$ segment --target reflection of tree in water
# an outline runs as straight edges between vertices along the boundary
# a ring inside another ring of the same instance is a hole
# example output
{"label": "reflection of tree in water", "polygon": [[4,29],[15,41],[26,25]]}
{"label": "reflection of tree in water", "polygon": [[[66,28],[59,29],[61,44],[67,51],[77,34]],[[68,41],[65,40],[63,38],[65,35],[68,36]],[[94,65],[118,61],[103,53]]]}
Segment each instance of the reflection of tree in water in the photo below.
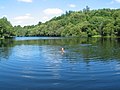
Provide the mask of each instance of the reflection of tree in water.
{"label": "reflection of tree in water", "polygon": [[99,61],[109,61],[114,59],[116,60],[120,60],[120,52],[119,54],[120,49],[119,47],[120,45],[118,39],[112,38],[102,38],[98,39],[95,43],[93,39],[91,39],[87,40],[87,43],[85,42],[81,44],[79,44],[81,45],[72,51],[75,52],[78,54],[82,55],[82,57],[86,63],[88,63],[92,60],[97,61],[101,60]]}
{"label": "reflection of tree in water", "polygon": [[113,38],[82,38],[80,39],[74,39],[66,41],[64,43],[65,50],[67,50],[67,52],[63,55],[65,60],[69,61],[71,63],[75,63],[83,61],[87,63],[91,62],[92,61],[104,61],[104,62],[112,60],[120,60],[120,52],[119,54],[120,48],[119,49],[120,44],[119,39]]}
{"label": "reflection of tree in water", "polygon": [[13,45],[13,40],[11,39],[8,39],[4,40],[0,40],[0,60],[7,59],[8,59],[11,53],[11,48]]}
{"label": "reflection of tree in water", "polygon": [[59,38],[55,39],[45,39],[29,40],[11,40],[13,39],[5,40],[0,40],[0,59],[1,57],[8,58],[9,54],[11,54],[11,47],[13,47],[17,45],[29,45],[46,46],[46,45],[55,46],[64,47],[66,52],[63,55],[64,59],[70,62],[75,62],[73,63],[81,61],[81,59],[85,61],[87,63],[88,63],[92,60],[96,61],[100,60],[104,61],[108,61],[113,59],[120,60],[120,52],[119,54],[120,48],[119,49],[120,45],[120,39],[118,38],[119,39],[113,38]]}
{"label": "reflection of tree in water", "polygon": [[84,38],[80,40],[79,38],[64,38],[62,39],[44,39],[30,40],[21,40],[15,41],[15,44],[18,45],[24,44],[25,45],[55,45],[53,46],[64,45],[62,46],[67,45],[74,45],[84,42],[86,42],[86,39]]}

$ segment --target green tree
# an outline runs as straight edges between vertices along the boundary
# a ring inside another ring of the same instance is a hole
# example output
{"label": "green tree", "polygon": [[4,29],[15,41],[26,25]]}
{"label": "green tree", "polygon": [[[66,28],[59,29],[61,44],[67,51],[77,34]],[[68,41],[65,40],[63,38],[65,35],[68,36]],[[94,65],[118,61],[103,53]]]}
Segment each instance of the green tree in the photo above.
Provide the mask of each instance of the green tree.
{"label": "green tree", "polygon": [[14,35],[13,28],[13,27],[9,21],[8,21],[6,17],[4,17],[0,19],[0,38],[8,38]]}

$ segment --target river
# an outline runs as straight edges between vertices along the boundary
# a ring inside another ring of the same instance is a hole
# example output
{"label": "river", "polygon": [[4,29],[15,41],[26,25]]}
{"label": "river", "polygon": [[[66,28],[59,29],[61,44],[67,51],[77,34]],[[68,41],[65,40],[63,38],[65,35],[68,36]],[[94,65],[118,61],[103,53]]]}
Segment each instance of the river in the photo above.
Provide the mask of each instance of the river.
{"label": "river", "polygon": [[[62,38],[56,37],[17,37],[13,39],[0,40],[0,90],[114,90],[120,90],[120,39],[118,38],[66,38],[60,37]],[[65,52],[61,52],[61,48],[64,48]]]}

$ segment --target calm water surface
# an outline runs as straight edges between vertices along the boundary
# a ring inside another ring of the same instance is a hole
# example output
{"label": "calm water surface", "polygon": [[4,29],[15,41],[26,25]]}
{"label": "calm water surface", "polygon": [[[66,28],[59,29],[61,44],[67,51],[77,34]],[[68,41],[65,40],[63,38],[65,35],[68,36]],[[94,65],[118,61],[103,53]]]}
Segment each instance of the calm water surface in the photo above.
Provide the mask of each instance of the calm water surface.
{"label": "calm water surface", "polygon": [[[9,40],[0,40],[0,90],[120,90],[120,39],[114,39],[116,38],[111,39],[99,38],[80,38],[82,39],[76,38],[70,38],[38,37],[17,37],[17,38]],[[62,54],[60,50],[63,46],[65,48],[65,52],[63,53]]]}

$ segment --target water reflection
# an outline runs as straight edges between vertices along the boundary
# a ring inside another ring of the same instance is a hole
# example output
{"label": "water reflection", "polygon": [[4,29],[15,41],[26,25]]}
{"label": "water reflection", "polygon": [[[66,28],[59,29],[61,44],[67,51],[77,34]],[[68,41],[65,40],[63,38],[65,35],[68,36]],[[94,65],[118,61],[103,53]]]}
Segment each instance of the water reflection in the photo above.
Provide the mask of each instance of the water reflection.
{"label": "water reflection", "polygon": [[[51,56],[54,59],[56,59],[59,52],[61,47],[64,47],[66,51],[65,53],[61,53],[63,54],[62,56],[67,60],[71,62],[76,62],[80,61],[79,58],[83,58],[85,62],[89,62],[89,60],[101,60],[105,61],[113,59],[115,59],[119,60],[120,58],[120,52],[119,54],[120,48],[120,42],[119,44],[120,39],[118,38],[58,38],[46,39],[42,39],[38,37],[34,39],[24,39],[24,37],[21,37],[22,40],[18,39],[16,39],[0,40],[0,60],[1,58],[5,58],[7,59],[12,53],[12,49],[18,46],[19,51],[15,53],[19,55],[19,53],[23,50],[19,50],[22,49],[28,48],[24,45],[42,46],[46,46],[47,47],[49,51],[45,51],[43,52],[45,56],[46,55],[46,53],[45,52],[50,52],[51,54],[50,58]],[[30,56],[29,52],[25,52],[25,54],[29,54]],[[21,48],[19,49],[19,46],[24,48]],[[49,56],[46,56],[47,57],[49,58]],[[44,49],[46,50],[45,47]]]}
{"label": "water reflection", "polygon": [[0,60],[4,60],[2,59],[6,60],[5,59],[7,60],[9,57],[11,53],[11,48],[13,44],[14,39],[13,41],[13,39],[8,39],[6,40],[0,40]]}
{"label": "water reflection", "polygon": [[[22,37],[18,39],[2,40],[0,42],[0,72],[1,70],[0,76],[0,80],[4,83],[0,83],[0,89],[3,90],[7,90],[12,88],[13,86],[15,90],[16,90],[20,88],[23,90],[30,89],[40,89],[51,90],[49,89],[58,90],[56,89],[65,90],[80,90],[81,88],[84,90],[88,90],[88,88],[91,88],[91,90],[101,89],[103,90],[102,87],[107,87],[109,86],[110,88],[118,86],[120,80],[118,75],[120,74],[120,60],[120,52],[119,54],[120,48],[120,43],[119,39],[113,38],[76,38],[48,38],[36,37],[32,39]],[[61,50],[62,46],[65,50],[65,53],[61,53]]]}

